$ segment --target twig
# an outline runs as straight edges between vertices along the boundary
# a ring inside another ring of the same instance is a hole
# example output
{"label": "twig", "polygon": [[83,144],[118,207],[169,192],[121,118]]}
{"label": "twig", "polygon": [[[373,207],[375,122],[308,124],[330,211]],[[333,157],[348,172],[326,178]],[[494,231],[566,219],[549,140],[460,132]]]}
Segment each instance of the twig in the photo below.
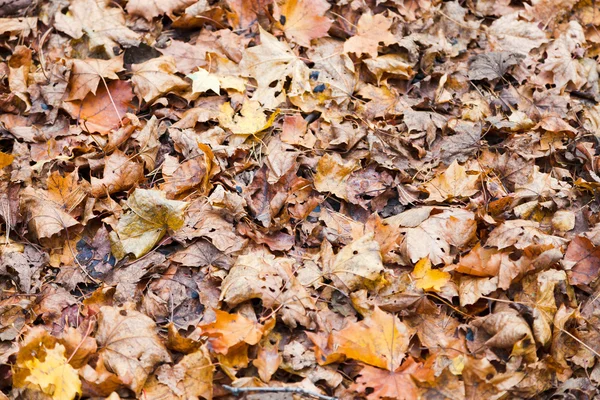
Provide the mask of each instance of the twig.
{"label": "twig", "polygon": [[295,387],[242,387],[238,388],[226,385],[221,386],[234,395],[238,396],[247,392],[263,392],[278,393],[294,393],[303,395],[307,396],[311,396],[323,400],[338,400],[338,398],[324,395],[301,388]]}

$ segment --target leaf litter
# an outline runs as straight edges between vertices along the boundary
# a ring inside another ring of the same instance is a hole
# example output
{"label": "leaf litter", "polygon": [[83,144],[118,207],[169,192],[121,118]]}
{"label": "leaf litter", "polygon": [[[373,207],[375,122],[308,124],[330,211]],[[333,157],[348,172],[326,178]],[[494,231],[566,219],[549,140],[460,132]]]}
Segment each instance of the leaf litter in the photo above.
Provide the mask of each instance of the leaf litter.
{"label": "leaf litter", "polygon": [[595,1],[479,1],[171,0],[147,2],[139,0],[0,0],[0,399],[126,399],[301,398],[341,399],[594,398],[600,396],[599,301],[600,293],[600,12]]}

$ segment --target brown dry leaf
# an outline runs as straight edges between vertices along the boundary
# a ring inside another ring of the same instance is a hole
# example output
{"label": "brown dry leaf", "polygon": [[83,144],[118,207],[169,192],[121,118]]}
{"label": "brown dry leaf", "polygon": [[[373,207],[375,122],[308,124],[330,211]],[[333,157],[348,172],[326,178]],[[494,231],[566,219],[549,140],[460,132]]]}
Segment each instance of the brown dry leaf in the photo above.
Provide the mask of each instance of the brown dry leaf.
{"label": "brown dry leaf", "polygon": [[169,229],[173,231],[182,227],[184,222],[184,212],[188,205],[188,202],[167,200],[163,192],[156,190],[150,190],[136,189],[129,197],[127,201],[130,210],[120,218],[115,230],[110,234],[111,246],[114,255],[120,259],[131,253],[138,258],[150,251],[166,233]]}
{"label": "brown dry leaf", "polygon": [[214,322],[200,325],[199,327],[204,335],[209,337],[208,343],[212,351],[225,355],[231,350],[235,351],[239,346],[250,345],[254,345],[258,343],[265,332],[266,327],[239,314],[232,314],[219,310],[214,310],[216,318]]}
{"label": "brown dry leaf", "polygon": [[144,386],[145,381],[159,363],[171,361],[171,357],[163,345],[156,332],[156,324],[152,319],[145,315],[131,309],[104,306],[100,308],[96,338],[100,349],[99,354],[103,359],[105,366],[110,370],[114,371],[124,384],[133,391],[139,394]]}
{"label": "brown dry leaf", "polygon": [[491,232],[486,242],[486,246],[491,246],[496,247],[501,250],[513,246],[520,250],[532,245],[548,246],[560,248],[567,243],[567,240],[560,237],[549,235],[539,229],[540,225],[534,221],[518,220],[508,220]]}
{"label": "brown dry leaf", "polygon": [[105,79],[120,79],[116,73],[123,70],[123,56],[121,55],[108,60],[94,59],[82,59],[84,60],[75,59],[71,60],[72,64],[72,69],[70,79],[70,91],[66,101],[83,100],[90,92],[95,95],[98,85],[101,81],[105,84],[107,83]]}
{"label": "brown dry leaf", "polygon": [[477,55],[471,62],[468,74],[469,79],[474,80],[480,80],[484,79],[491,80],[502,78],[510,66],[516,65],[525,58],[524,54],[507,52],[494,52]]}
{"label": "brown dry leaf", "polygon": [[62,205],[57,203],[51,198],[49,193],[43,190],[28,187],[21,191],[21,206],[23,214],[26,216],[30,232],[32,232],[38,239],[51,238],[52,236],[72,227],[79,225],[79,222],[63,209]]}
{"label": "brown dry leaf", "polygon": [[286,91],[283,87],[287,77],[291,78],[291,83],[288,94],[292,96],[298,96],[310,90],[309,79],[309,70],[305,63],[294,53],[287,43],[278,41],[275,37],[260,27],[261,45],[246,49],[240,63],[240,67],[246,76],[253,77],[259,85],[252,98],[263,104],[265,108],[275,108],[286,99]]}
{"label": "brown dry leaf", "polygon": [[466,168],[462,166],[455,160],[445,171],[438,175],[432,180],[424,185],[424,189],[429,193],[428,201],[441,202],[450,201],[464,197],[471,197],[479,191],[478,185],[479,181],[479,173],[471,174],[467,174]]}
{"label": "brown dry leaf", "polygon": [[233,13],[227,16],[232,20],[232,24],[243,30],[248,28],[257,21],[257,17],[261,16],[268,12],[268,7],[274,0],[227,0],[226,2]]}
{"label": "brown dry leaf", "polygon": [[174,12],[181,11],[196,2],[196,0],[152,0],[148,1],[142,0],[129,0],[126,7],[126,11],[132,15],[136,15],[141,16],[150,22],[155,17],[166,14],[172,18]]}
{"label": "brown dry leaf", "polygon": [[600,246],[596,246],[586,237],[577,236],[569,243],[562,263],[568,271],[569,283],[573,285],[589,285],[597,279],[600,271]]}
{"label": "brown dry leaf", "polygon": [[168,365],[163,365],[158,368],[155,373],[147,382],[143,390],[144,396],[151,398],[169,398],[186,400],[191,399],[197,399],[201,397],[208,400],[212,399],[213,375],[215,368],[211,361],[209,353],[205,346],[194,352],[186,355],[174,366]]}
{"label": "brown dry leaf", "polygon": [[365,394],[368,400],[388,399],[411,400],[419,397],[419,391],[415,379],[413,379],[412,374],[422,372],[423,364],[415,362],[413,358],[409,357],[403,364],[394,371],[387,371],[383,369],[366,366],[360,371],[359,375],[356,379],[356,383],[352,384],[351,389]]}
{"label": "brown dry leaf", "polygon": [[344,52],[349,53],[354,53],[358,56],[366,54],[373,58],[377,57],[379,44],[390,45],[396,42],[396,39],[390,31],[393,22],[381,14],[374,15],[370,13],[364,13],[360,18],[356,27],[356,35],[347,40],[344,44]]}
{"label": "brown dry leaf", "polygon": [[132,69],[133,75],[131,79],[135,92],[139,99],[143,99],[146,103],[150,103],[159,97],[168,93],[181,91],[189,88],[189,83],[176,75],[177,70],[174,57],[168,56],[161,56],[163,57],[154,58],[140,64],[133,64]]}
{"label": "brown dry leaf", "polygon": [[331,7],[325,0],[286,0],[279,6],[276,2],[275,13],[275,17],[288,39],[305,47],[310,47],[311,40],[320,38],[326,36],[332,21],[324,16],[325,12]]}
{"label": "brown dry leaf", "polygon": [[207,48],[197,44],[195,45],[177,40],[172,40],[167,48],[158,49],[163,55],[172,57],[175,61],[177,70],[184,74],[189,74],[199,67],[203,67],[207,64],[206,59]]}
{"label": "brown dry leaf", "polygon": [[123,117],[131,105],[133,95],[130,82],[117,80],[100,86],[95,94],[90,93],[81,101],[75,101],[64,103],[64,108],[70,113],[72,117],[80,121],[81,128],[89,133],[96,132],[105,134],[119,126]]}
{"label": "brown dry leaf", "polygon": [[493,22],[489,29],[489,38],[493,50],[498,51],[502,51],[515,52],[520,54],[527,55],[531,50],[540,46],[548,41],[545,32],[540,29],[537,23],[519,20],[519,13],[512,13],[501,17]]}
{"label": "brown dry leaf", "polygon": [[344,357],[354,359],[373,366],[391,371],[397,370],[405,357],[412,334],[412,330],[392,314],[387,313],[375,307],[372,313],[362,321],[348,324],[344,329],[330,333],[328,338],[324,339],[317,334],[307,333],[316,346],[315,352],[319,363],[323,365],[343,359]]}
{"label": "brown dry leaf", "polygon": [[384,268],[381,255],[379,243],[374,240],[374,235],[370,233],[359,238],[346,246],[340,250],[333,261],[331,268],[327,271],[335,285],[341,290],[347,293],[363,287],[374,287],[381,281]]}
{"label": "brown dry leaf", "polygon": [[125,15],[122,9],[117,7],[111,7],[111,2],[108,0],[71,0],[67,13],[57,12],[54,16],[56,29],[65,33],[75,39],[80,39],[86,36],[89,43],[90,49],[100,48],[111,57],[115,56],[113,49],[119,45],[128,46],[137,46],[140,41],[140,35],[130,29],[126,26]]}
{"label": "brown dry leaf", "polygon": [[[456,208],[438,209],[431,207],[423,207],[418,209],[413,209],[386,219],[387,223],[392,226],[399,226],[404,234],[400,247],[401,252],[410,262],[414,263],[423,258],[428,257],[434,265],[444,263],[444,259],[451,258],[451,246],[461,246],[471,241],[475,237],[476,231],[473,222],[475,218],[474,214],[468,211]],[[443,211],[434,213],[435,210]]]}
{"label": "brown dry leaf", "polygon": [[258,349],[257,358],[253,360],[253,364],[258,370],[261,380],[268,383],[271,379],[272,375],[278,370],[283,360],[283,358],[279,350],[280,335],[272,333],[269,336],[264,338],[261,342]]}
{"label": "brown dry leaf", "polygon": [[105,157],[103,177],[100,179],[93,177],[91,179],[91,194],[95,197],[103,197],[111,194],[129,189],[141,181],[144,176],[143,165],[132,160],[132,157],[126,155],[117,149],[110,155]]}
{"label": "brown dry leaf", "polygon": [[360,167],[359,163],[355,160],[344,161],[339,154],[335,153],[331,155],[327,152],[319,161],[316,168],[316,174],[314,178],[314,184],[316,189],[320,192],[329,192],[344,200],[348,200],[347,193],[347,182],[351,173]]}

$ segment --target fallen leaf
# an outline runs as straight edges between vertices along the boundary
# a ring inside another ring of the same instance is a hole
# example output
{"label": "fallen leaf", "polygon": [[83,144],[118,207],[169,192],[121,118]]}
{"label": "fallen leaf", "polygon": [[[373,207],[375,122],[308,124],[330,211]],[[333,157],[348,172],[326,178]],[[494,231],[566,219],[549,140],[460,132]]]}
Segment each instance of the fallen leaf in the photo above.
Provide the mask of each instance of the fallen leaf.
{"label": "fallen leaf", "polygon": [[377,57],[379,44],[390,45],[396,42],[394,35],[389,31],[392,25],[392,21],[381,14],[374,15],[370,13],[364,13],[360,18],[356,27],[356,35],[353,36],[344,43],[344,52],[349,53],[354,53],[358,56],[366,54],[373,58]]}
{"label": "fallen leaf", "polygon": [[126,155],[117,149],[110,155],[104,158],[104,171],[101,179],[92,176],[91,181],[91,192],[94,197],[103,197],[111,194],[129,189],[139,182],[144,177],[143,167],[140,163],[133,161],[131,157]]}
{"label": "fallen leaf", "polygon": [[362,287],[374,287],[382,279],[382,275],[384,268],[379,243],[375,241],[373,234],[366,234],[343,248],[336,256],[333,262],[331,269],[327,271],[336,286],[345,292],[350,292]]}
{"label": "fallen leaf", "polygon": [[545,33],[540,29],[536,23],[519,20],[519,13],[512,13],[501,17],[493,22],[489,28],[489,32],[492,48],[496,51],[502,51],[515,52],[520,54],[527,55],[531,50],[540,46],[548,41]]}
{"label": "fallen leaf", "polygon": [[152,319],[145,315],[130,309],[104,306],[100,308],[96,338],[100,349],[99,354],[108,370],[114,371],[126,386],[136,393],[140,393],[147,378],[158,364],[162,362],[170,362],[171,358],[161,341],[156,332],[156,325]]}
{"label": "fallen leaf", "polygon": [[119,126],[123,117],[131,105],[133,94],[131,90],[131,84],[126,81],[115,80],[110,82],[106,85],[101,85],[95,93],[88,93],[82,101],[74,101],[65,103],[65,108],[71,115],[74,118],[81,121],[81,127],[87,132],[96,132],[104,134]]}
{"label": "fallen leaf", "polygon": [[281,6],[276,6],[275,11],[275,17],[278,21],[287,38],[292,41],[306,47],[310,46],[311,40],[326,36],[332,22],[324,16],[325,12],[331,7],[325,0],[285,0]]}
{"label": "fallen leaf", "polygon": [[89,41],[89,45],[90,49],[94,49],[99,48],[103,50],[111,57],[115,56],[113,48],[119,45],[128,46],[137,46],[140,41],[140,35],[130,29],[126,25],[125,16],[121,8],[113,7],[109,7],[110,0],[73,0],[68,7],[68,13],[56,12],[54,18],[56,19],[55,26],[58,30],[65,33],[75,39],[81,39],[85,35]]}
{"label": "fallen leaf", "polygon": [[115,231],[111,232],[111,247],[115,256],[120,259],[131,252],[137,259],[150,251],[166,233],[168,229],[176,230],[183,226],[184,220],[184,212],[189,203],[181,201],[167,200],[163,192],[156,190],[150,190],[136,189],[129,197],[127,201],[130,210],[120,218]]}
{"label": "fallen leaf", "polygon": [[[278,41],[275,37],[260,27],[261,44],[246,50],[240,63],[240,67],[248,77],[252,77],[257,81],[258,87],[253,96],[254,100],[259,101],[267,108],[274,108],[284,101],[287,93],[291,96],[296,96],[310,90],[309,79],[309,70],[305,63],[293,52],[287,43]],[[288,92],[284,88],[284,83],[286,76],[292,81]]]}
{"label": "fallen leaf", "polygon": [[327,152],[318,162],[314,179],[315,188],[320,192],[330,192],[342,199],[348,200],[347,193],[347,182],[351,173],[359,168],[359,163],[353,160],[344,161],[339,154],[335,153],[331,155]]}
{"label": "fallen leaf", "polygon": [[600,271],[600,247],[596,246],[586,237],[576,236],[569,244],[566,251],[565,256],[562,262],[566,269],[568,269],[569,282],[573,285],[586,285],[590,284],[596,280]]}
{"label": "fallen leaf", "polygon": [[484,79],[491,80],[502,78],[510,66],[516,65],[525,58],[524,54],[507,52],[498,52],[484,53],[476,56],[471,62],[468,74],[469,79],[474,80],[480,80]]}
{"label": "fallen leaf", "polygon": [[76,59],[72,59],[72,70],[70,80],[70,91],[66,101],[83,100],[90,92],[95,95],[99,83],[107,84],[106,79],[120,79],[116,73],[123,70],[123,55],[108,60],[92,59],[86,59],[82,60]]}
{"label": "fallen leaf", "polygon": [[231,314],[219,310],[215,310],[216,319],[213,323],[204,324],[199,326],[203,334],[209,337],[209,346],[214,352],[226,355],[231,350],[235,350],[236,347],[244,344],[253,345],[257,344],[260,340],[265,332],[265,327],[259,323],[248,319],[240,314]]}
{"label": "fallen leaf", "polygon": [[400,367],[394,371],[389,371],[382,369],[369,366],[363,367],[351,389],[361,393],[365,393],[368,400],[389,398],[408,400],[418,398],[418,388],[415,381],[410,375],[422,369],[422,364],[415,362],[412,358],[408,358]]}
{"label": "fallen leaf", "polygon": [[132,15],[136,15],[141,16],[150,22],[155,17],[166,14],[172,18],[174,12],[181,11],[196,2],[196,0],[153,0],[149,3],[143,0],[131,0],[127,2],[126,11]]}
{"label": "fallen leaf", "polygon": [[416,280],[416,286],[421,289],[426,290],[441,291],[442,286],[446,285],[452,276],[447,272],[436,269],[435,270],[431,268],[431,261],[427,258],[423,258],[417,262],[412,273]]}
{"label": "fallen leaf", "polygon": [[438,175],[432,180],[425,184],[424,188],[429,194],[428,201],[441,202],[450,201],[464,197],[470,197],[479,191],[478,187],[479,179],[479,173],[471,174],[467,174],[466,168],[454,161],[445,171]]}
{"label": "fallen leaf", "polygon": [[133,75],[131,79],[136,95],[147,103],[150,103],[159,97],[174,91],[181,91],[186,89],[190,86],[186,81],[176,75],[177,70],[174,57],[169,56],[161,56],[163,57],[154,58],[142,63],[132,65],[132,69]]}
{"label": "fallen leaf", "polygon": [[204,93],[211,89],[215,94],[219,94],[221,84],[218,78],[204,69],[198,67],[197,71],[196,71],[186,76],[192,80],[192,93]]}

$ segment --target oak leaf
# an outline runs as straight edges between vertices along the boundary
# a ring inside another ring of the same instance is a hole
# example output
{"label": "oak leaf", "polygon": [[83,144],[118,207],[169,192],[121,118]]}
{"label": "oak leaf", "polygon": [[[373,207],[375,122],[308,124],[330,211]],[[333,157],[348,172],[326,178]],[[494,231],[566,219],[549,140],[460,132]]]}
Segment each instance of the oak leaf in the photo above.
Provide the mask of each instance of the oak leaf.
{"label": "oak leaf", "polygon": [[158,364],[162,362],[170,362],[171,358],[156,332],[157,327],[154,321],[146,315],[130,309],[105,306],[100,308],[96,338],[100,349],[99,354],[107,368],[115,372],[125,385],[137,394],[141,391],[147,378]]}
{"label": "oak leaf", "polygon": [[147,253],[165,234],[169,230],[176,230],[183,226],[184,220],[184,212],[189,203],[181,201],[167,200],[163,191],[136,189],[129,197],[127,201],[130,210],[120,218],[115,230],[110,235],[113,254],[120,259],[131,252],[137,258]]}

